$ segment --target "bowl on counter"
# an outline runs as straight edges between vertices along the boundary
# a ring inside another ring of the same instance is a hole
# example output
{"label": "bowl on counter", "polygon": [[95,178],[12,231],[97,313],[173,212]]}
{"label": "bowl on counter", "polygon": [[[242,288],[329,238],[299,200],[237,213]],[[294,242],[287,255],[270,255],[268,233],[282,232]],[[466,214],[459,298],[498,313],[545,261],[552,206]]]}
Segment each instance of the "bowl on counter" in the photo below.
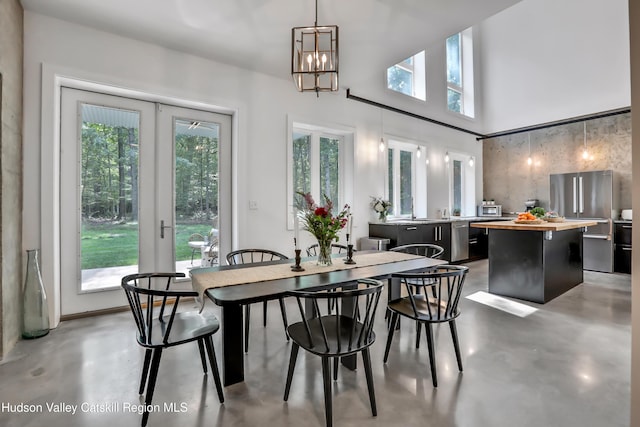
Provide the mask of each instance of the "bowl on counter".
{"label": "bowl on counter", "polygon": [[632,209],[623,209],[621,212],[621,218],[624,220],[632,220]]}

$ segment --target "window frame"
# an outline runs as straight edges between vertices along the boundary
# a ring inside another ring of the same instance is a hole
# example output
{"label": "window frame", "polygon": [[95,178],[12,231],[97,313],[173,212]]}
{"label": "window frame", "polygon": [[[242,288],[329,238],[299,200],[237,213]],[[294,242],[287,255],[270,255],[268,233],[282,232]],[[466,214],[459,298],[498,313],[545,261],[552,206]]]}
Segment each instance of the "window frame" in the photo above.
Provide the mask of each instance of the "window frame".
{"label": "window frame", "polygon": [[[448,112],[473,119],[475,116],[475,100],[474,77],[473,42],[473,28],[471,27],[445,38],[445,65],[446,91],[445,95],[446,109]],[[460,85],[449,81],[449,73],[448,50],[447,41],[452,37],[458,35],[458,40],[460,79]],[[457,92],[460,96],[460,111],[456,111],[449,108],[449,91]]]}
{"label": "window frame", "polygon": [[[413,98],[417,100],[425,102],[426,100],[426,51],[422,50],[406,58],[401,61],[390,66],[385,69],[385,88],[389,91]],[[411,87],[410,94],[405,93],[389,87],[389,70],[395,67],[406,71],[411,74]]]}
{"label": "window frame", "polygon": [[288,119],[287,146],[287,216],[287,230],[294,230],[294,212],[295,206],[293,172],[293,133],[305,133],[311,135],[310,148],[310,154],[311,194],[317,202],[321,204],[320,183],[320,138],[339,139],[338,163],[338,200],[332,200],[336,209],[340,209],[346,204],[353,205],[353,176],[355,130],[349,127],[328,123],[321,124],[313,121],[298,119],[290,115]]}
{"label": "window frame", "polygon": [[468,161],[473,155],[466,153],[449,152],[450,159],[448,163],[447,170],[449,201],[449,211],[453,216],[454,202],[454,169],[453,165],[454,161],[460,161],[461,165],[461,201],[460,216],[476,216],[475,198],[476,190],[476,175],[475,166],[469,166]]}
{"label": "window frame", "polygon": [[414,207],[413,214],[417,217],[426,217],[427,207],[427,170],[426,163],[417,157],[417,150],[420,146],[423,156],[426,151],[426,146],[415,141],[403,140],[396,137],[390,137],[385,151],[384,161],[385,183],[385,198],[391,202],[393,210],[389,217],[395,219],[411,218],[411,213],[407,214],[402,214],[396,213],[396,208],[400,206],[400,180],[394,179],[393,186],[393,201],[389,194],[390,183],[389,178],[390,174],[388,160],[389,150],[393,150],[393,177],[399,176],[400,160],[400,151],[406,151],[411,153],[412,166],[411,175],[411,184],[412,182],[411,195]]}

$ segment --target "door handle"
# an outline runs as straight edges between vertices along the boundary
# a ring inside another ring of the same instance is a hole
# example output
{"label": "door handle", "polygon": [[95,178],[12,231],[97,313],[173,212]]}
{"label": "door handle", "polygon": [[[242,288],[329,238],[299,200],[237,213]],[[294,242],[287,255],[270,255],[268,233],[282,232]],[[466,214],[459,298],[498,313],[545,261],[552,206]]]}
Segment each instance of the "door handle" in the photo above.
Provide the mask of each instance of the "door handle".
{"label": "door handle", "polygon": [[608,235],[587,234],[585,234],[582,236],[586,239],[606,240],[611,240],[610,236]]}
{"label": "door handle", "polygon": [[632,248],[630,247],[622,247],[621,249],[624,251],[632,251]]}
{"label": "door handle", "polygon": [[165,228],[174,228],[171,226],[166,226],[164,220],[161,220],[160,225],[160,238],[163,239],[164,239],[165,235],[165,231],[164,233]]}
{"label": "door handle", "polygon": [[410,231],[417,230],[417,227],[406,227],[405,229],[406,231]]}

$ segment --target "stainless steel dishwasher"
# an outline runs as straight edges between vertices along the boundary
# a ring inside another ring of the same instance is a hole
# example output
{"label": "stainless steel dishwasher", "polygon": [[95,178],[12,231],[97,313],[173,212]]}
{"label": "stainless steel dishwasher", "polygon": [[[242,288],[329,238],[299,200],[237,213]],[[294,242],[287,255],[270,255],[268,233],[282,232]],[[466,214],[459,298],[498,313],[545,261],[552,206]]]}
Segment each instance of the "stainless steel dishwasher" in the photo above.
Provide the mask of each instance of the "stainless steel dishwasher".
{"label": "stainless steel dishwasher", "polygon": [[452,221],[451,226],[451,262],[464,260],[469,258],[469,221]]}

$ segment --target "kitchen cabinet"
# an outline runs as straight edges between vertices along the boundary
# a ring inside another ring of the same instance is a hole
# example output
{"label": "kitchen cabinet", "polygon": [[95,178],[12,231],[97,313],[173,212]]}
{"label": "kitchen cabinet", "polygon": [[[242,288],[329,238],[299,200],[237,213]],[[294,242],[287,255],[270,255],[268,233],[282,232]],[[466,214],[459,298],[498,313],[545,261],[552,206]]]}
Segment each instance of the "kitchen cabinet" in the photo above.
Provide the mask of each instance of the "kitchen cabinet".
{"label": "kitchen cabinet", "polygon": [[386,238],[390,240],[389,249],[397,246],[420,243],[427,243],[439,245],[444,248],[444,252],[440,259],[451,261],[451,224],[448,222],[438,222],[436,223],[411,223],[389,224],[369,224],[369,237],[375,237]]}
{"label": "kitchen cabinet", "polygon": [[488,258],[488,235],[486,229],[476,228],[470,227],[469,232],[469,261],[484,259]]}
{"label": "kitchen cabinet", "polygon": [[614,271],[621,273],[631,273],[631,267],[632,263],[631,261],[632,247],[631,243],[632,227],[632,222],[615,222],[614,243],[615,248],[614,253]]}

